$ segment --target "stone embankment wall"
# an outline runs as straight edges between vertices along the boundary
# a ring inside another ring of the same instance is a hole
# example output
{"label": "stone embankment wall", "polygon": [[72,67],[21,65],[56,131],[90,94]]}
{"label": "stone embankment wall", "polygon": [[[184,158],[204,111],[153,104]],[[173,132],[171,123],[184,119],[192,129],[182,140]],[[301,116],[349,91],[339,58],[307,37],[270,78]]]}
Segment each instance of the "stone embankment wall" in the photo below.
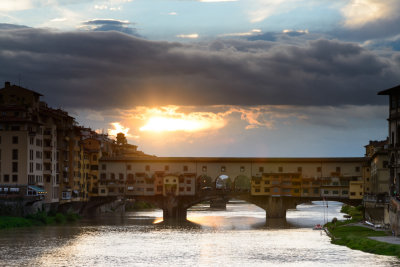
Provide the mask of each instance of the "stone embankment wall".
{"label": "stone embankment wall", "polygon": [[25,216],[37,213],[39,211],[50,211],[53,207],[50,205],[45,204],[43,200],[34,202],[28,201],[24,199],[0,199],[0,215],[17,216]]}

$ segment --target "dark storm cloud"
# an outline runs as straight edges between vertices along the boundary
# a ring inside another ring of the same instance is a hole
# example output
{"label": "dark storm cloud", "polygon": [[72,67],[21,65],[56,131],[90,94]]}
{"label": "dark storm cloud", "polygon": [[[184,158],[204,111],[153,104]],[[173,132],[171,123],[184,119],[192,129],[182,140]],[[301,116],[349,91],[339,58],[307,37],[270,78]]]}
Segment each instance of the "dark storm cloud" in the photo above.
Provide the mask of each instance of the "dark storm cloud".
{"label": "dark storm cloud", "polygon": [[135,28],[131,27],[132,23],[125,21],[110,19],[96,19],[94,20],[90,20],[82,23],[82,24],[86,29],[94,31],[117,31],[135,36],[140,37],[140,36]]}
{"label": "dark storm cloud", "polygon": [[21,77],[22,85],[42,93],[52,106],[71,107],[83,107],[97,109],[167,104],[186,105],[210,105],[219,104],[242,105],[345,105],[376,104],[385,103],[385,98],[376,96],[377,91],[400,83],[399,64],[395,57],[381,57],[355,44],[324,40],[311,41],[305,45],[280,45],[266,41],[222,40],[207,44],[186,44],[150,41],[115,32],[56,32],[48,30],[27,28],[29,29],[0,30],[0,79],[18,82],[17,76]]}

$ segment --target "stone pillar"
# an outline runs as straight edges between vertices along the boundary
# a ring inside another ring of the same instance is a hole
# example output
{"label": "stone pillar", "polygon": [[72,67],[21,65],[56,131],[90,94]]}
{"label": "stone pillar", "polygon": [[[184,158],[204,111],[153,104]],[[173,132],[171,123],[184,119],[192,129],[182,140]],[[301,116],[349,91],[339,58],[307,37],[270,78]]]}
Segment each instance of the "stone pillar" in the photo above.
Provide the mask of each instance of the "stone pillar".
{"label": "stone pillar", "polygon": [[210,201],[210,208],[214,209],[225,210],[226,210],[226,205],[228,201],[229,200],[223,199],[214,199]]}
{"label": "stone pillar", "polygon": [[187,210],[181,207],[167,207],[163,209],[163,220],[166,221],[172,220],[175,221],[175,220],[182,221],[186,220],[187,214]]}
{"label": "stone pillar", "polygon": [[266,209],[266,217],[269,218],[286,218],[286,212],[288,208],[292,208],[293,204],[291,200],[292,199],[288,199],[281,197],[269,197],[267,202]]}
{"label": "stone pillar", "polygon": [[171,195],[164,198],[163,211],[163,219],[164,221],[173,220],[177,220],[182,221],[186,220],[187,212],[187,210],[183,205],[177,196]]}

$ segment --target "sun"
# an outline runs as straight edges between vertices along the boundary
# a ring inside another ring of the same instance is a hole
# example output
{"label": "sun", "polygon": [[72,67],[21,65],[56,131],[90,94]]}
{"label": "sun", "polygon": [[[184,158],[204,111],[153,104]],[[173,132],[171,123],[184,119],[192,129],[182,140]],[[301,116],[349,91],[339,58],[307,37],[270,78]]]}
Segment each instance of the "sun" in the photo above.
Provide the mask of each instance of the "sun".
{"label": "sun", "polygon": [[192,132],[200,130],[208,127],[207,122],[193,119],[168,118],[166,117],[151,117],[144,126],[140,128],[140,131],[164,132],[181,131]]}

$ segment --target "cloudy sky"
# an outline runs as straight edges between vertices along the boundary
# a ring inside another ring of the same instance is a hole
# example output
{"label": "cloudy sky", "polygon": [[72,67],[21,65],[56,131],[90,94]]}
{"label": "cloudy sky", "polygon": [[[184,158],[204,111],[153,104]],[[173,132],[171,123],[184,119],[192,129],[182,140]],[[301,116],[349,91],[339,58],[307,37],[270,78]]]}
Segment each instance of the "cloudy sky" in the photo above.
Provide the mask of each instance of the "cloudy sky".
{"label": "cloudy sky", "polygon": [[63,108],[75,116],[80,124],[111,134],[121,130],[126,133],[129,140],[145,152],[162,156],[234,156],[277,157],[318,157],[363,156],[367,141],[385,139],[387,135],[387,98],[376,95],[378,91],[400,85],[400,1],[394,0],[174,0],[1,0],[0,5],[0,81],[9,81],[42,93],[50,106]]}

